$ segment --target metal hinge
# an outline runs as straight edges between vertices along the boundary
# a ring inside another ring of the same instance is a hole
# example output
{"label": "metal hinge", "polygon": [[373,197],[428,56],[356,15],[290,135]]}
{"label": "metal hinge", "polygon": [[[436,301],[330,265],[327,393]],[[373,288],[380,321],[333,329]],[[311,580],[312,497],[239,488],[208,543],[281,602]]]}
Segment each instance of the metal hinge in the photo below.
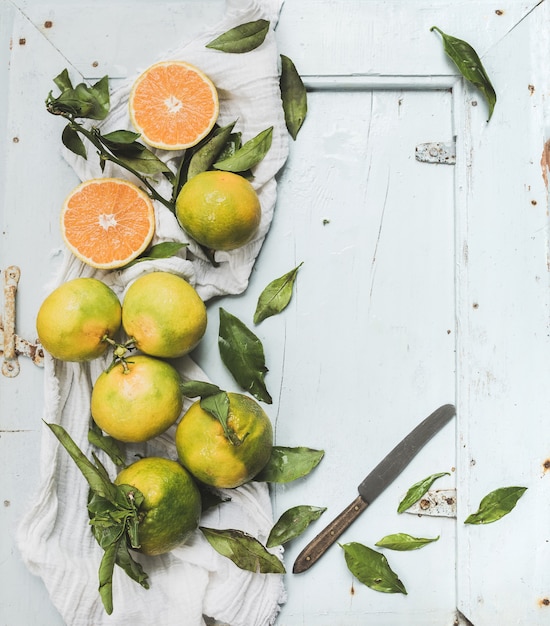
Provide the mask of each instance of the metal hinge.
{"label": "metal hinge", "polygon": [[419,500],[404,512],[420,516],[424,515],[438,517],[443,517],[456,518],[456,509],[457,497],[455,489],[444,489],[440,490],[431,490],[425,493],[420,500]]}
{"label": "metal hinge", "polygon": [[10,266],[3,272],[4,314],[0,316],[0,355],[3,355],[2,372],[4,376],[12,378],[18,375],[20,370],[18,355],[28,356],[38,366],[43,366],[44,354],[42,347],[38,342],[32,343],[17,336],[15,330],[16,309],[15,305],[17,288],[21,273],[19,268],[15,266]]}
{"label": "metal hinge", "polygon": [[415,151],[416,160],[421,162],[452,165],[456,163],[456,146],[455,142],[430,142],[417,145]]}

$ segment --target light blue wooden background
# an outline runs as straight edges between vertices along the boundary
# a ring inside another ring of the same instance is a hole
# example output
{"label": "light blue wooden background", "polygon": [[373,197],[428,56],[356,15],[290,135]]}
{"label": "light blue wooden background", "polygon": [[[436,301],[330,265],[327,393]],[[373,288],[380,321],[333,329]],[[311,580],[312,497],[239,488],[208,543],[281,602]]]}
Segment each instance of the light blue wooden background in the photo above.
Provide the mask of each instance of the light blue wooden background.
{"label": "light blue wooden background", "polygon": [[[440,403],[457,402],[458,420],[442,432],[341,539],[372,544],[390,531],[442,538],[418,552],[387,554],[410,593],[406,597],[375,593],[352,579],[337,545],[308,574],[287,577],[288,600],[277,623],[281,626],[446,625],[462,623],[457,608],[476,626],[549,623],[549,489],[543,463],[550,455],[548,424],[550,365],[548,330],[548,199],[541,156],[548,133],[548,4],[483,2],[286,0],[277,31],[280,51],[293,59],[309,89],[309,115],[280,177],[278,210],[245,294],[210,304],[209,317],[216,322],[219,305],[251,324],[256,298],[266,283],[303,261],[292,303],[282,316],[268,320],[256,330],[265,347],[269,370],[266,380],[275,402],[269,409],[279,445],[305,445],[325,449],[326,456],[318,470],[304,481],[272,490],[275,517],[296,504],[327,506],[331,517],[356,496],[356,484],[401,437]],[[1,0],[0,29],[2,95],[0,102],[1,269],[15,263],[23,270],[18,295],[17,333],[32,341],[35,314],[60,257],[59,206],[76,179],[57,153],[60,129],[42,107],[52,79],[67,63],[86,78],[123,78],[223,13],[223,2],[45,4]],[[42,372],[24,360],[19,378],[0,380],[0,456],[2,460],[0,557],[2,565],[1,616],[3,626],[62,624],[41,582],[26,571],[14,545],[14,529],[38,482]],[[482,96],[464,85],[429,27],[435,25],[476,45],[500,98],[489,125]],[[410,484],[439,470],[452,473],[439,486],[458,488],[458,519],[398,516],[394,509]],[[530,488],[511,515],[490,527],[465,527],[462,522],[491,489],[516,483]],[[217,324],[212,323],[194,358],[221,387],[232,383],[217,354]],[[415,161],[415,147],[422,142],[457,140],[457,166],[431,165]],[[286,568],[318,529],[317,525],[287,548]]]}

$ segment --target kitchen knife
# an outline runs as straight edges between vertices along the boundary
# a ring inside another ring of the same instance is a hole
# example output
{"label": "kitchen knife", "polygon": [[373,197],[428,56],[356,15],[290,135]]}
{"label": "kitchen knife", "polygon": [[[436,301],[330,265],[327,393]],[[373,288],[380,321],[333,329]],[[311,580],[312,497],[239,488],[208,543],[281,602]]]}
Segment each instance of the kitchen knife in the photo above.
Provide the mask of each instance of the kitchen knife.
{"label": "kitchen knife", "polygon": [[436,410],[409,433],[374,469],[358,486],[359,496],[334,519],[323,531],[314,538],[298,556],[293,567],[293,573],[300,573],[310,568],[351,524],[395,479],[418,453],[422,447],[450,421],[456,412],[455,407],[447,403]]}

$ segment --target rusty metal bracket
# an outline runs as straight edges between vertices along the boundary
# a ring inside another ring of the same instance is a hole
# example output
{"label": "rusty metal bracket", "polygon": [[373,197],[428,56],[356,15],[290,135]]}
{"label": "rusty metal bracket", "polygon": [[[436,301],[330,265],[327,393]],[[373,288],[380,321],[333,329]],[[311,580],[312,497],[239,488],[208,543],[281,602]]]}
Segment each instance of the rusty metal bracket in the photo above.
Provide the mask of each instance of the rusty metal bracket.
{"label": "rusty metal bracket", "polygon": [[3,273],[4,315],[0,315],[0,355],[3,355],[2,374],[7,377],[12,378],[19,374],[20,368],[18,355],[28,356],[38,366],[43,366],[44,354],[42,347],[38,343],[32,343],[15,335],[16,303],[16,294],[21,272],[17,266],[10,266]]}
{"label": "rusty metal bracket", "polygon": [[456,163],[456,146],[454,142],[430,142],[417,145],[415,151],[415,156],[417,161],[428,163],[443,164],[452,165]]}
{"label": "rusty metal bracket", "polygon": [[425,493],[420,500],[419,500],[404,512],[420,516],[424,515],[436,517],[441,517],[456,518],[456,513],[457,495],[455,489],[444,489],[440,490],[431,490]]}

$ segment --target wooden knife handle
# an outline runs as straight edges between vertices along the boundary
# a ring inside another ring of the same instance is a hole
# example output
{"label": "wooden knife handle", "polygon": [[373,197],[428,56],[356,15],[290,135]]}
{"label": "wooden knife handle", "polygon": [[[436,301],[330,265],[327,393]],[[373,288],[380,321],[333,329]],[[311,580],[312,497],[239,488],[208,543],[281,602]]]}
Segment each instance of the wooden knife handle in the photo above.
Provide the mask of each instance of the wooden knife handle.
{"label": "wooden knife handle", "polygon": [[313,539],[299,555],[296,560],[293,567],[293,573],[300,573],[309,569],[368,506],[368,504],[359,496],[347,507],[320,533]]}

